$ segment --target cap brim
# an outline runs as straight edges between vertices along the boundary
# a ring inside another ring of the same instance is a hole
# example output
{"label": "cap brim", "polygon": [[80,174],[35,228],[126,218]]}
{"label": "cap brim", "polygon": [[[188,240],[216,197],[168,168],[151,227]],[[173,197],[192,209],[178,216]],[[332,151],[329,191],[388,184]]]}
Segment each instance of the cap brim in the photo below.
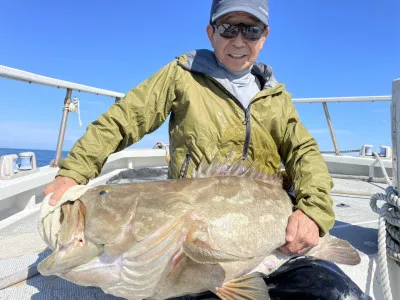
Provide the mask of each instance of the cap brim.
{"label": "cap brim", "polygon": [[229,13],[236,12],[245,12],[250,14],[254,16],[267,26],[268,26],[269,20],[265,15],[260,12],[259,11],[247,6],[236,6],[221,11],[216,14],[212,15],[211,22],[214,22],[219,18]]}

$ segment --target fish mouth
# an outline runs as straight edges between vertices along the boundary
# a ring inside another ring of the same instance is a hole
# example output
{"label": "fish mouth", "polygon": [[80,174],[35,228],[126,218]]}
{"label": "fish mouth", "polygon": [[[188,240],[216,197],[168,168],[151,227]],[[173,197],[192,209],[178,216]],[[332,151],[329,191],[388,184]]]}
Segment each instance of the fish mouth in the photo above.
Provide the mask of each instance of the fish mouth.
{"label": "fish mouth", "polygon": [[57,249],[38,266],[39,271],[44,275],[47,275],[65,272],[89,260],[88,257],[94,253],[97,253],[98,247],[89,241],[86,241],[84,233],[85,227],[85,219],[86,211],[85,207],[81,201],[79,200],[74,202],[66,203],[61,206],[61,225],[57,237]]}
{"label": "fish mouth", "polygon": [[55,275],[65,273],[77,267],[90,261],[94,258],[99,255],[103,252],[103,246],[94,243],[90,241],[86,240],[86,242],[82,244],[83,243],[76,242],[65,245],[61,245],[51,254],[38,264],[38,268],[39,272],[43,275]]}
{"label": "fish mouth", "polygon": [[67,259],[68,253],[76,246],[76,242],[74,242],[67,245],[60,245],[57,250],[56,248],[55,254],[56,253],[53,263],[53,264],[59,260],[63,259]]}
{"label": "fish mouth", "polygon": [[[75,246],[72,242],[71,244],[58,246],[56,250],[55,250],[38,265],[39,272],[43,275],[51,275],[60,271],[75,267],[78,264],[74,263],[74,257],[68,257],[68,255]],[[61,261],[63,266],[59,266]]]}

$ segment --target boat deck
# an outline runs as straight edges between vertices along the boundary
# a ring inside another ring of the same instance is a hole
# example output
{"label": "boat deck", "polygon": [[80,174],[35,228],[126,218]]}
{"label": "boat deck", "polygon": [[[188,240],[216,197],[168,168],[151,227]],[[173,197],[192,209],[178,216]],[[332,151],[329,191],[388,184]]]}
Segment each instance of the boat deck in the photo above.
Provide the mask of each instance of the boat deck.
{"label": "boat deck", "polygon": [[[369,195],[376,193],[384,193],[385,185],[352,180],[335,179],[335,187],[332,192],[336,217],[335,227],[331,231],[331,235],[348,240],[360,253],[363,261],[357,266],[340,266],[365,293],[376,299],[383,299],[379,284],[379,272],[377,272],[377,235],[378,217],[369,207]],[[37,232],[36,225],[39,214],[39,205],[27,211],[24,211],[0,223],[0,267],[1,271],[0,282],[0,287],[5,278],[11,278],[28,272],[31,274],[36,272],[35,265],[50,253]],[[69,299],[120,299],[103,293],[99,288],[79,286],[55,276],[44,277],[38,274],[24,281],[0,290],[0,299],[33,299],[38,300]]]}

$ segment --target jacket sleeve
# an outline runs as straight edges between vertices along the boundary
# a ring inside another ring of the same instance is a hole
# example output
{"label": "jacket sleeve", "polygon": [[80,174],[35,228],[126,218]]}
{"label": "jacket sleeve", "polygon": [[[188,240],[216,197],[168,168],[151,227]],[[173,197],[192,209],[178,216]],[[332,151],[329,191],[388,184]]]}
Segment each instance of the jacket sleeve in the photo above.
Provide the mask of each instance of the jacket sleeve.
{"label": "jacket sleeve", "polygon": [[80,184],[86,184],[88,180],[99,175],[101,169],[109,155],[123,149],[140,140],[145,134],[150,133],[157,129],[166,119],[171,109],[172,103],[175,98],[175,84],[180,67],[173,61],[135,88],[128,92],[120,102],[112,105],[109,110],[88,126],[85,135],[77,141],[69,153],[68,157],[60,161],[60,170],[56,176],[63,176],[72,178]]}
{"label": "jacket sleeve", "polygon": [[324,235],[333,227],[335,218],[333,207],[333,202],[329,194],[333,184],[326,165],[315,140],[300,121],[296,110],[292,103],[290,94],[284,92],[285,103],[283,107],[286,125],[281,145],[279,151],[287,172],[292,181],[297,203],[295,208],[301,210],[318,224],[320,229],[320,236]]}

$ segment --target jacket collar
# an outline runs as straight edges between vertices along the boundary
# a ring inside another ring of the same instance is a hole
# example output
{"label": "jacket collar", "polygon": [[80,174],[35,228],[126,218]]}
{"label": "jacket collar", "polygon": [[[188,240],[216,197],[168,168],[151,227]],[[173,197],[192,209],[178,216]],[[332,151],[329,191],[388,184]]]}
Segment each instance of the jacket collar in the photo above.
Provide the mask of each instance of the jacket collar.
{"label": "jacket collar", "polygon": [[[188,71],[200,73],[207,75],[211,77],[220,83],[229,90],[228,86],[218,75],[218,64],[214,52],[206,49],[201,49],[192,51],[178,58],[179,64]],[[263,90],[277,87],[279,83],[275,78],[271,67],[262,63],[256,62],[253,66],[251,72],[258,79]]]}

